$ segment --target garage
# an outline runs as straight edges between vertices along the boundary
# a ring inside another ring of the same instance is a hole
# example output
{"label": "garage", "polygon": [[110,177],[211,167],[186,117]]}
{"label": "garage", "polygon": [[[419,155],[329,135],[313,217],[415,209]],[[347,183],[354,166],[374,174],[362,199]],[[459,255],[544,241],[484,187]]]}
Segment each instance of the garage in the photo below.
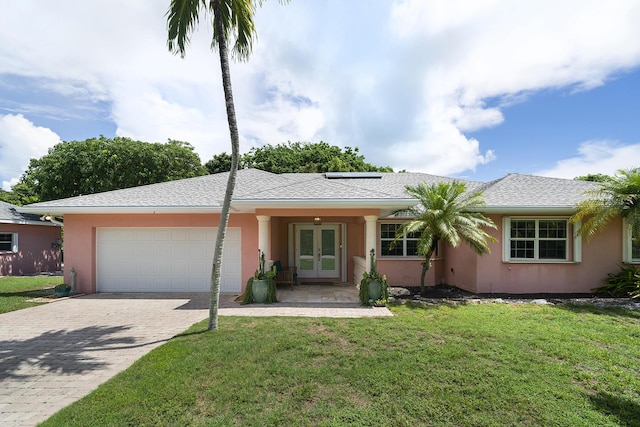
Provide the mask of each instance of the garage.
{"label": "garage", "polygon": [[[98,292],[209,292],[211,269],[217,228],[109,228],[97,228],[96,280]],[[221,271],[221,293],[241,293],[241,229],[230,227],[227,231]]]}

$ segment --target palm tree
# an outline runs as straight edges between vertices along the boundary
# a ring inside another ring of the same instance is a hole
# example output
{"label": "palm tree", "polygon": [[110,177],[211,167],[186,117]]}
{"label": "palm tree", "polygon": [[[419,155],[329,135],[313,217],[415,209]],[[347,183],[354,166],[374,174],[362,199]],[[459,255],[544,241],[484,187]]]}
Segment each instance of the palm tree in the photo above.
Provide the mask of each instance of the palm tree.
{"label": "palm tree", "polygon": [[574,223],[583,221],[577,231],[588,239],[600,231],[615,217],[622,216],[632,228],[634,238],[640,238],[640,168],[634,168],[627,170],[619,170],[617,176],[609,177],[599,184],[599,188],[585,192],[588,198],[577,204],[577,212],[569,219]]}
{"label": "palm tree", "polygon": [[210,288],[211,295],[208,330],[218,330],[218,312],[220,288],[220,273],[224,241],[227,229],[231,201],[235,185],[239,154],[239,137],[233,98],[229,62],[228,43],[230,39],[235,40],[231,54],[239,60],[247,60],[252,50],[252,42],[256,35],[254,23],[255,0],[172,0],[167,13],[168,21],[168,47],[171,52],[185,56],[187,46],[190,40],[190,36],[198,22],[201,13],[213,15],[213,29],[212,48],[218,47],[227,116],[231,139],[232,159],[218,229],[212,269]]}
{"label": "palm tree", "polygon": [[497,228],[493,221],[475,210],[484,204],[481,193],[477,192],[466,194],[466,185],[458,180],[450,183],[439,183],[428,185],[422,183],[415,187],[407,186],[406,192],[421,202],[407,212],[414,218],[401,226],[397,234],[394,243],[404,236],[411,234],[420,234],[418,242],[417,252],[420,256],[424,256],[420,282],[420,293],[424,292],[425,275],[431,266],[431,258],[439,242],[442,241],[456,248],[463,240],[479,255],[490,253],[488,242],[493,242],[497,240],[482,229],[486,228]]}

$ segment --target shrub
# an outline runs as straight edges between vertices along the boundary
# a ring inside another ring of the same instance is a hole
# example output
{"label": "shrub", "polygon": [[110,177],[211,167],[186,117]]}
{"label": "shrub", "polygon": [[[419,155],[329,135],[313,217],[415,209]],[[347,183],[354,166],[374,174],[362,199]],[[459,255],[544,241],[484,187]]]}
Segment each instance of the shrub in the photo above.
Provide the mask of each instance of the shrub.
{"label": "shrub", "polygon": [[609,273],[606,280],[606,284],[600,287],[593,289],[594,292],[607,294],[613,296],[640,298],[640,271],[633,266],[621,266],[619,271],[616,273]]}

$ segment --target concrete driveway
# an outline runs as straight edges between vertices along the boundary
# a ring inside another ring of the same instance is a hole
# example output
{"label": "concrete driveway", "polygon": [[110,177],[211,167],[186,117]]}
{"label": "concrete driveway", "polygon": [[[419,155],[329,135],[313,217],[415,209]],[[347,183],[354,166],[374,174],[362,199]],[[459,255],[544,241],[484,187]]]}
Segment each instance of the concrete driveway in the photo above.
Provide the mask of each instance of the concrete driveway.
{"label": "concrete driveway", "polygon": [[125,369],[146,353],[208,316],[208,294],[125,294],[99,294],[62,300],[40,306],[8,313],[0,314],[0,426],[32,426],[87,394],[99,385]]}

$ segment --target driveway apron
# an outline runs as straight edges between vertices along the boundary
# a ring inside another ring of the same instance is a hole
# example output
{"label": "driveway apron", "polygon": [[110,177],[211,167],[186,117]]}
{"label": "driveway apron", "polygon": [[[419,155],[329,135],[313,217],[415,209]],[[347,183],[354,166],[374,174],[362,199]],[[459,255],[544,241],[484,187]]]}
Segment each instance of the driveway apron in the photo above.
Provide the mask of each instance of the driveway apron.
{"label": "driveway apron", "polygon": [[208,294],[100,294],[68,299],[0,315],[0,426],[32,426],[44,420],[57,411],[84,396],[101,384],[125,369],[142,356],[208,315]]}

